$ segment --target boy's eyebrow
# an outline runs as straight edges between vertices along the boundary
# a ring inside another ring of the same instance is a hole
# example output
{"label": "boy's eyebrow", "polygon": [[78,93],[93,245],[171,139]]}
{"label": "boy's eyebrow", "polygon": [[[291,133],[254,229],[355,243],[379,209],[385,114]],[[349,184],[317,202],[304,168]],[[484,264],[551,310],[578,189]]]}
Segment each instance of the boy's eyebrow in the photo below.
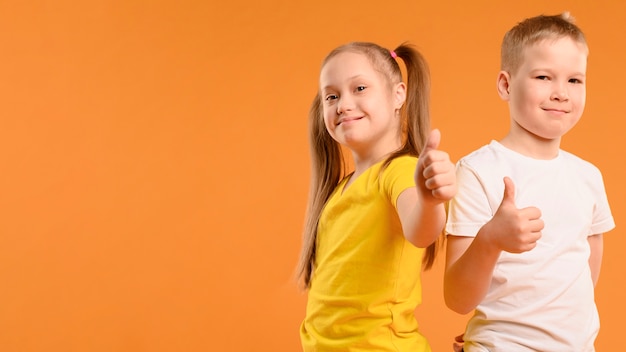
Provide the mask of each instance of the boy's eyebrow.
{"label": "boy's eyebrow", "polygon": [[[538,72],[552,72],[555,70],[551,68],[537,68],[530,71],[531,74],[534,74]],[[586,73],[584,72],[577,71],[572,73],[568,74],[570,75],[583,76],[586,76]]]}

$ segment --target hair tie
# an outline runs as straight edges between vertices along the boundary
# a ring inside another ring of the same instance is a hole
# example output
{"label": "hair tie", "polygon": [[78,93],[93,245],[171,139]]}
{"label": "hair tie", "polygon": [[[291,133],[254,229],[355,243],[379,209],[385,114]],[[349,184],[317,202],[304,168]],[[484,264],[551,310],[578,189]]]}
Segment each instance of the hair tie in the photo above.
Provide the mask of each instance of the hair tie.
{"label": "hair tie", "polygon": [[397,58],[397,54],[394,52],[396,51],[390,50],[390,54],[392,58],[396,59]]}

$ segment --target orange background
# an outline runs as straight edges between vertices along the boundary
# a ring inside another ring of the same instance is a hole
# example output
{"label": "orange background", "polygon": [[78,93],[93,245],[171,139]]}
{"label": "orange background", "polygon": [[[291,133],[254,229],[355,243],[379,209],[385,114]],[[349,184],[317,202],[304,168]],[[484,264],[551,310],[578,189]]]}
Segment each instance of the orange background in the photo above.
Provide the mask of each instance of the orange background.
{"label": "orange background", "polygon": [[[624,127],[626,63],[624,5],[622,1],[471,1],[239,1],[0,1],[0,351],[299,351],[298,329],[307,296],[294,285],[293,272],[298,256],[309,174],[306,115],[316,89],[320,62],[329,50],[350,40],[373,41],[391,48],[406,40],[416,44],[430,62],[433,80],[432,113],[434,126],[442,129],[442,146],[455,160],[507,132],[507,105],[497,98],[495,87],[501,37],[507,29],[525,17],[571,10],[590,42],[587,109],[579,125],[564,138],[563,147],[595,163],[603,172],[618,229],[605,236],[605,257],[597,294],[602,326],[596,347],[603,352],[623,345],[625,239],[620,230],[625,208]],[[442,302],[442,256],[433,270],[424,274],[424,303],[418,310],[419,320],[435,351],[450,351],[451,338],[462,331],[467,317],[450,312]]]}

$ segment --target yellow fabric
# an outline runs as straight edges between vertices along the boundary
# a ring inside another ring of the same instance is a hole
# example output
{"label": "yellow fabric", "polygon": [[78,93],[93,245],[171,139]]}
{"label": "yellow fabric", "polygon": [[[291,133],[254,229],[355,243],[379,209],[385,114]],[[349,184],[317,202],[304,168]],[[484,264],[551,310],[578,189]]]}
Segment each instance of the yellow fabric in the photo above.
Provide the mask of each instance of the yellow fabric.
{"label": "yellow fabric", "polygon": [[315,267],[308,296],[307,311],[300,333],[304,351],[409,351],[418,352],[431,351],[428,343],[418,331],[418,325],[414,315],[415,308],[421,301],[421,262],[423,250],[414,246],[404,238],[396,209],[396,201],[402,191],[415,186],[413,176],[417,161],[415,157],[404,156],[396,159],[380,174],[382,163],[373,166],[355,180],[344,190],[346,180],[342,181],[328,201],[322,214],[318,228]]}

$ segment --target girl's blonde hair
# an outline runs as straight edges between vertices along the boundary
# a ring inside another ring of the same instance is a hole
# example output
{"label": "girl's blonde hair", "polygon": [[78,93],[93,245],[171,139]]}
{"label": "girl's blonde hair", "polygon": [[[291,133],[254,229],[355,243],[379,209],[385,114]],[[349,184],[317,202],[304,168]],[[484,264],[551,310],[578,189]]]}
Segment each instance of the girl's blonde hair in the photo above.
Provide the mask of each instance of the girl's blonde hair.
{"label": "girl's blonde hair", "polygon": [[568,11],[558,15],[541,15],[529,18],[519,23],[508,31],[504,36],[501,47],[501,70],[506,71],[513,75],[521,65],[524,59],[524,49],[545,39],[555,39],[567,37],[587,47],[587,43],[584,35],[580,28],[574,24],[575,21]]}
{"label": "girl's blonde hair", "polygon": [[[343,52],[352,52],[364,55],[368,58],[375,70],[379,71],[388,81],[391,86],[402,81],[402,72],[395,58],[401,58],[405,63],[407,75],[407,100],[401,110],[403,138],[403,145],[385,160],[383,169],[395,158],[402,155],[410,155],[419,156],[430,130],[429,102],[430,96],[430,79],[428,66],[423,56],[413,47],[405,43],[390,51],[376,44],[367,42],[352,42],[339,47],[330,52],[323,62],[323,66],[332,58]],[[309,288],[316,256],[315,252],[318,224],[323,208],[335,188],[346,175],[346,166],[341,147],[329,134],[324,123],[322,101],[319,92],[314,99],[309,112],[309,133],[311,157],[311,180],[301,255],[297,273],[303,280],[305,286]],[[428,269],[432,266],[439,243],[439,239],[427,248],[423,260],[424,268]]]}

